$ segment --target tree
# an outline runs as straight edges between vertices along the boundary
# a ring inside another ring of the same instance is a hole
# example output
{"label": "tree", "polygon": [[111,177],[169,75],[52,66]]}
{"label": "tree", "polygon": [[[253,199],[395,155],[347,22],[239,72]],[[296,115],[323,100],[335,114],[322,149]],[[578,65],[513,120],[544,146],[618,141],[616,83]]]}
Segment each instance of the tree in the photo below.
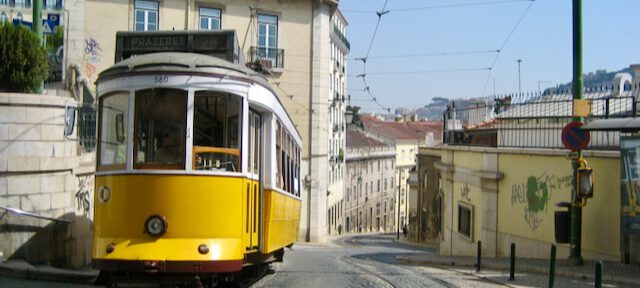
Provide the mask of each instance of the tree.
{"label": "tree", "polygon": [[64,35],[64,27],[62,26],[56,26],[55,29],[54,34],[49,36],[50,37],[46,37],[46,47],[49,53],[53,53],[57,52],[58,48],[63,45]]}
{"label": "tree", "polygon": [[16,27],[11,23],[5,22],[0,24],[0,91],[15,92],[31,92],[36,91],[39,86],[48,76],[48,65],[46,49],[40,45],[34,33],[26,27],[21,25]]}

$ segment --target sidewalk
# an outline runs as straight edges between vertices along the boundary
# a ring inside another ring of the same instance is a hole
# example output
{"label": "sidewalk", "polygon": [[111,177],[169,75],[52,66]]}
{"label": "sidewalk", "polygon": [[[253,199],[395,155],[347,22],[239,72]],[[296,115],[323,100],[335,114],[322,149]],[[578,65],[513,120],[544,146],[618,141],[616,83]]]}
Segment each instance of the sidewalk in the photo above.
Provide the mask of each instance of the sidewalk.
{"label": "sidewalk", "polygon": [[[397,256],[397,259],[409,263],[422,266],[460,267],[476,268],[476,257],[451,256],[442,256],[430,253],[419,253],[411,255]],[[603,282],[613,282],[640,287],[640,266],[625,264],[619,262],[603,261],[603,273],[602,278]],[[569,265],[565,259],[556,259],[556,277],[565,277],[575,279],[594,281],[595,277],[595,261],[585,261],[583,266],[575,266]],[[517,279],[519,273],[531,273],[548,275],[550,264],[548,259],[521,259],[516,258],[515,269]],[[510,258],[481,258],[481,267],[483,271],[489,270],[506,271],[508,274],[510,267]],[[407,241],[399,240],[400,243],[412,245],[418,245]]]}
{"label": "sidewalk", "polygon": [[22,260],[9,260],[5,261],[0,261],[0,276],[4,276],[16,278],[51,281],[76,283],[81,284],[92,284],[95,279],[98,275],[98,271],[88,268],[77,270],[62,269],[44,265],[32,265]]}

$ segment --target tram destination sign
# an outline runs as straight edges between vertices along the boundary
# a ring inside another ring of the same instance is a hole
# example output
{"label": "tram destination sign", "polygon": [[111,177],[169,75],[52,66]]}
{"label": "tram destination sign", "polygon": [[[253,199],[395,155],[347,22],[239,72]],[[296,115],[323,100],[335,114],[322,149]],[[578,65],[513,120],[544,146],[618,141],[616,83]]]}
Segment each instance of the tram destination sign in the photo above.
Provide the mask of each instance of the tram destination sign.
{"label": "tram destination sign", "polygon": [[118,32],[116,35],[116,50],[115,61],[118,62],[136,55],[160,52],[189,52],[203,54],[221,58],[234,63],[241,63],[242,57],[237,44],[236,36],[234,31],[146,31],[144,32]]}

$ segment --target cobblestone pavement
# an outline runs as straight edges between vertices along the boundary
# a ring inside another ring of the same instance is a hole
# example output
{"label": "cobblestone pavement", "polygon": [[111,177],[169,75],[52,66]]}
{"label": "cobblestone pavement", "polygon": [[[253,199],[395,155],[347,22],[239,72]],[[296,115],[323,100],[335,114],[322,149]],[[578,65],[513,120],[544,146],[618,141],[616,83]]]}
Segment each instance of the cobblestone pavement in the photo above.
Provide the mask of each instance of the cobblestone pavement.
{"label": "cobblestone pavement", "polygon": [[[286,250],[284,262],[272,264],[268,273],[260,278],[250,282],[254,288],[273,287],[477,287],[549,287],[548,260],[519,259],[516,263],[516,281],[508,281],[509,259],[482,259],[482,272],[475,272],[475,257],[440,257],[435,249],[395,241],[395,235],[349,235],[336,238],[326,245],[303,243],[296,243],[291,250]],[[43,266],[33,266],[21,261],[0,262],[0,288],[7,287],[29,288],[36,287],[58,288],[63,287],[90,287],[91,280],[97,276],[97,271],[88,269],[82,270],[66,270]],[[569,266],[562,260],[558,260],[554,287],[593,287],[594,263],[587,261],[584,266]],[[605,287],[640,287],[640,270],[639,266],[610,262],[605,262],[604,271]]]}
{"label": "cobblestone pavement", "polygon": [[[427,264],[418,260],[436,259],[449,260],[438,256],[435,249],[408,245],[394,241],[393,235],[366,235],[364,236],[348,236],[335,239],[330,246],[296,244],[293,250],[286,253],[284,262],[272,265],[272,273],[251,286],[256,288],[271,287],[548,287],[549,281],[547,274],[524,272],[517,273],[515,281],[509,281],[508,271],[486,269],[477,274],[473,265],[468,267],[443,263],[435,264]],[[594,287],[594,282],[587,279],[577,279],[557,275],[555,281],[555,287]],[[638,287],[630,284],[607,283],[606,287]]]}

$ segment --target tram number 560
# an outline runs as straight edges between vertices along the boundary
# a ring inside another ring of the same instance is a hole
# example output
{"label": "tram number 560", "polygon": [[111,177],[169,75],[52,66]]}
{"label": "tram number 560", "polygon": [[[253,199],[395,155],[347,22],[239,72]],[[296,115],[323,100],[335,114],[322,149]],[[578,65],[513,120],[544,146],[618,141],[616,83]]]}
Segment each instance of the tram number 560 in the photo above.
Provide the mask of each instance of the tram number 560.
{"label": "tram number 560", "polygon": [[159,75],[154,77],[154,83],[157,84],[164,84],[168,83],[169,77],[165,75]]}

